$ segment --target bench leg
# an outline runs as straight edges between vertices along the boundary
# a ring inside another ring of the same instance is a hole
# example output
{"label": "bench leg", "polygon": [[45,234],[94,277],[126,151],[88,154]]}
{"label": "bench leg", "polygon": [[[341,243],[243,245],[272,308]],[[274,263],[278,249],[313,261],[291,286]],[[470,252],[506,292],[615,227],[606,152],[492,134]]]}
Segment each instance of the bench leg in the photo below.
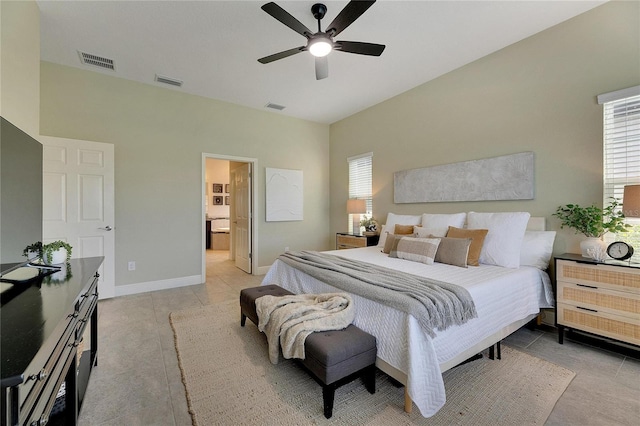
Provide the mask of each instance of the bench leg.
{"label": "bench leg", "polygon": [[365,370],[363,374],[363,377],[365,384],[366,389],[368,390],[370,394],[375,394],[375,377],[376,369],[375,364],[365,368]]}
{"label": "bench leg", "polygon": [[333,409],[335,393],[335,387],[332,383],[331,385],[323,385],[323,392],[324,412],[324,416],[328,419],[332,417],[332,413]]}
{"label": "bench leg", "polygon": [[241,313],[241,326],[244,327],[246,322],[246,318],[247,318],[245,314],[244,316],[244,313]]}

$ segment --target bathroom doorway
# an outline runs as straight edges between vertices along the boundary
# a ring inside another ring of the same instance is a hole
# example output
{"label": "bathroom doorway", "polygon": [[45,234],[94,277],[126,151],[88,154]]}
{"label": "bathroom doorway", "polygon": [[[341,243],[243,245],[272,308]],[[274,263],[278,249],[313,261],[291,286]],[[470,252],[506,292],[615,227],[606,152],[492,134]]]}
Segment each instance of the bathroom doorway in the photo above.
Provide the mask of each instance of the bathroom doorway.
{"label": "bathroom doorway", "polygon": [[203,154],[203,191],[204,197],[203,208],[204,212],[203,231],[203,277],[207,277],[207,268],[214,268],[222,262],[233,265],[247,273],[252,274],[256,269],[254,265],[257,260],[253,254],[255,241],[255,224],[253,210],[255,203],[255,197],[252,171],[256,163],[256,159],[234,157],[212,154]]}

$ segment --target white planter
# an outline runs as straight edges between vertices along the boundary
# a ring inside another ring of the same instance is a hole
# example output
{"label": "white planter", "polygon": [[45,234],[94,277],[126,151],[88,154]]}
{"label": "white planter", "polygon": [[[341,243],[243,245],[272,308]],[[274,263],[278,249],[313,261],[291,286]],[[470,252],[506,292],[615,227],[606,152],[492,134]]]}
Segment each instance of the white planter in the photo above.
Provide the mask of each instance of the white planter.
{"label": "white planter", "polygon": [[66,262],[67,254],[67,250],[63,248],[58,249],[58,250],[51,252],[51,261],[49,261],[46,252],[43,257],[44,257],[43,261],[47,264],[55,265],[60,264]]}
{"label": "white planter", "polygon": [[598,238],[594,237],[590,237],[580,242],[580,246],[582,257],[589,258],[594,258],[598,260],[604,260],[606,256],[607,243]]}

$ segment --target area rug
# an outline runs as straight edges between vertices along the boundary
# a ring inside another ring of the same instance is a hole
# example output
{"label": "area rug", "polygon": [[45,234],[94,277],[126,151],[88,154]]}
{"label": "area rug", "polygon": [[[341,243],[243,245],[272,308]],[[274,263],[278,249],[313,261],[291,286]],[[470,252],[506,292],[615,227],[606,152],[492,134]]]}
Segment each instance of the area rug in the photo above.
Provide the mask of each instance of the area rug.
{"label": "area rug", "polygon": [[249,319],[245,327],[240,327],[240,311],[238,302],[226,302],[170,313],[170,321],[174,331],[176,349],[193,425],[313,425],[317,424],[358,425],[542,425],[575,375],[571,371],[503,345],[502,360],[492,361],[485,357],[450,370],[444,374],[447,403],[434,417],[423,418],[415,406],[411,415],[403,412],[404,388],[396,386],[384,373],[379,372],[376,378],[376,394],[370,395],[359,379],[336,390],[333,418],[325,419],[323,413],[322,389],[297,362],[282,359],[276,366],[269,363],[266,338]]}

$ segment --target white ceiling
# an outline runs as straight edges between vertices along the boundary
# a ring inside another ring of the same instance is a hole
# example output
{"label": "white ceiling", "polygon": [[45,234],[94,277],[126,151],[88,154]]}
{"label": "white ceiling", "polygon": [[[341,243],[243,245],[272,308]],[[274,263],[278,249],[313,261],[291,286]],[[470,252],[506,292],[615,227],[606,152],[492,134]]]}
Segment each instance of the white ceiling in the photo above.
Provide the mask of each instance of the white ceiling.
{"label": "white ceiling", "polygon": [[[261,10],[262,1],[48,1],[37,1],[41,14],[41,60],[48,61],[268,111],[264,106],[269,102],[286,106],[285,110],[276,113],[323,123],[332,123],[401,93],[604,3],[606,1],[481,1],[409,1],[383,0],[376,3],[335,39],[386,44],[386,49],[379,58],[333,51],[329,56],[329,78],[319,81],[315,79],[314,60],[307,51],[266,65],[257,62],[258,58],[305,44],[305,39]],[[310,11],[314,0],[306,1],[275,1],[314,32],[318,27]],[[114,59],[116,68],[115,72],[81,64],[78,50]],[[323,30],[348,1],[325,1],[329,11],[322,22]],[[184,80],[182,88],[175,88],[153,81],[156,74]]]}

